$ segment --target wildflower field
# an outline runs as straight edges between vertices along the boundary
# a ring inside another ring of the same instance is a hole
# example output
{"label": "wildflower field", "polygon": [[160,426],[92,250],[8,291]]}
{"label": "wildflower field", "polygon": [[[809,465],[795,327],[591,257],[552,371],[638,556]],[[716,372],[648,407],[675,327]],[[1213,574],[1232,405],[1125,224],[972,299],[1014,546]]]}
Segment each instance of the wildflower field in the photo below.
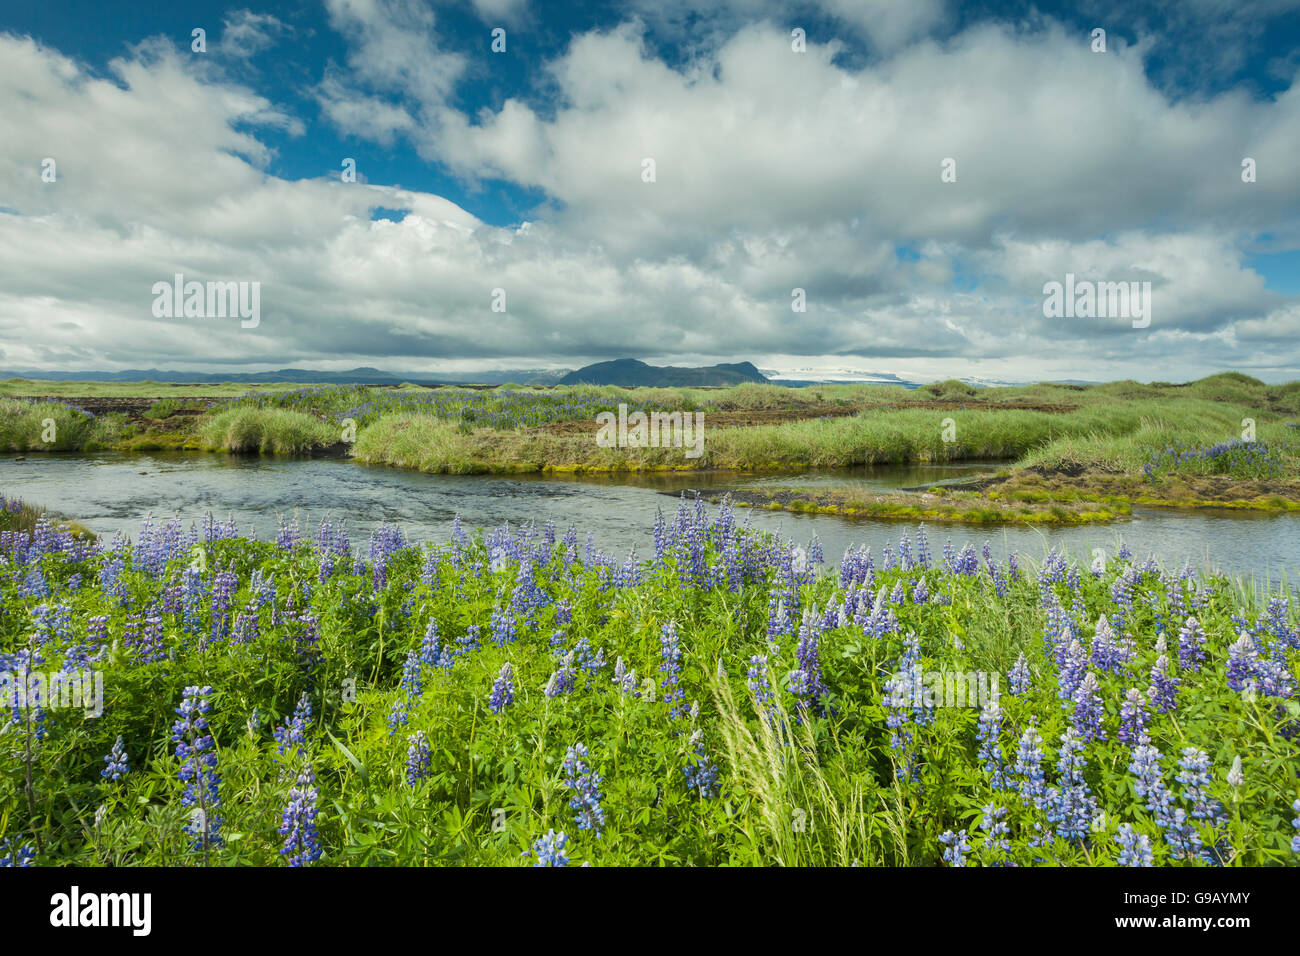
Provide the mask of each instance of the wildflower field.
{"label": "wildflower field", "polygon": [[21,508],[5,500],[0,530],[0,674],[6,699],[0,719],[0,865],[995,865],[1184,866],[1294,865],[1300,857],[1299,628],[1291,600],[1140,560],[1126,550],[1108,565],[1080,566],[1063,555],[997,564],[987,548],[931,546],[922,527],[876,555],[856,549],[828,567],[816,540],[801,546],[747,529],[723,506],[686,501],[647,532],[645,556],[608,557],[574,529],[508,528],[415,546],[389,525],[354,546],[340,520],[305,532],[283,522],[276,541],[257,541],[227,522],[145,521],[135,539],[86,540],[39,517],[31,530],[12,523]]}

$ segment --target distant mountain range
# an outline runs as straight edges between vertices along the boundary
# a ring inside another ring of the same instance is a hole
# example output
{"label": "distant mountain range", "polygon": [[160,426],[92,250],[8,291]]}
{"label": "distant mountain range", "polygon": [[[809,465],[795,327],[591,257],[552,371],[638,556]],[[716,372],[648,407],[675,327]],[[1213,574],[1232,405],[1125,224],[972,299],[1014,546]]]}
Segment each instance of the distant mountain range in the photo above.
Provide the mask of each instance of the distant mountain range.
{"label": "distant mountain range", "polygon": [[558,384],[565,385],[589,384],[594,385],[674,387],[729,386],[748,382],[765,383],[769,380],[751,363],[720,364],[708,367],[657,367],[629,358],[592,364],[563,376]]}
{"label": "distant mountain range", "polygon": [[474,373],[443,373],[429,374],[388,372],[368,367],[361,367],[346,371],[328,371],[290,368],[248,373],[231,372],[211,373],[160,370],[84,371],[0,370],[0,378],[22,378],[31,380],[192,383],[208,384],[225,382],[246,383],[300,382],[306,384],[342,384],[397,385],[404,383],[427,385],[452,384],[502,384],[555,385],[569,370],[498,370]]}
{"label": "distant mountain range", "polygon": [[[98,371],[0,370],[0,379],[24,378],[28,380],[187,383],[272,383],[398,385],[404,383],[423,385],[493,385],[512,384],[545,386],[581,384],[665,387],[729,386],[747,382],[768,383],[790,387],[838,384],[885,384],[911,388],[921,387],[926,381],[905,379],[892,373],[859,371],[852,369],[803,368],[784,371],[760,370],[748,362],[700,367],[652,366],[639,360],[628,358],[592,364],[577,370],[505,369],[467,373],[449,372],[391,372],[364,366],[340,372],[290,368],[257,372],[193,372],[152,369],[134,369],[119,371]],[[979,387],[996,387],[1015,383],[979,378],[962,378],[965,383]]]}

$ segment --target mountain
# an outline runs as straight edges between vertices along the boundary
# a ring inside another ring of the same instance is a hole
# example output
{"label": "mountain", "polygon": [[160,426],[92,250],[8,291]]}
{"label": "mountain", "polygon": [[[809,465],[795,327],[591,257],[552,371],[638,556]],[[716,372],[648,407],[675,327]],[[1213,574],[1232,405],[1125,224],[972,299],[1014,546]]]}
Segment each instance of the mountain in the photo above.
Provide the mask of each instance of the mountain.
{"label": "mountain", "polygon": [[361,367],[346,371],[327,371],[290,368],[249,373],[237,372],[212,373],[158,370],[84,371],[0,370],[0,378],[22,378],[28,380],[187,383],[209,384],[226,382],[245,383],[297,382],[307,384],[342,384],[397,385],[407,383],[426,385],[449,384],[488,384],[555,385],[569,370],[498,370],[473,373],[446,373],[436,374],[388,372],[368,367]]}
{"label": "mountain", "polygon": [[670,387],[729,386],[748,382],[767,383],[767,378],[751,363],[720,364],[709,367],[658,367],[630,358],[592,364],[566,375],[558,383],[562,385],[593,384],[598,385]]}

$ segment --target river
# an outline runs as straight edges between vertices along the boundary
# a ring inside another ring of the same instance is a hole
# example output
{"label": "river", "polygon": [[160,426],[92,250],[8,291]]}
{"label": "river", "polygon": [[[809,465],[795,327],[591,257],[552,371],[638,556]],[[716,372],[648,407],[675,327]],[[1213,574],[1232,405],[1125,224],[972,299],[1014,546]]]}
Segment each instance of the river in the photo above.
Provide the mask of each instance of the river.
{"label": "river", "polygon": [[[653,550],[652,526],[657,508],[670,515],[676,503],[658,492],[780,484],[802,487],[853,482],[876,490],[935,484],[990,470],[994,463],[901,466],[773,474],[700,473],[582,477],[432,475],[341,460],[265,458],[202,453],[102,453],[86,454],[34,454],[0,461],[0,492],[65,513],[98,533],[135,535],[144,514],[198,521],[207,510],[219,518],[233,515],[242,533],[254,527],[262,539],[274,538],[278,516],[297,516],[303,533],[309,536],[324,516],[346,517],[353,543],[361,543],[381,520],[399,524],[411,541],[446,541],[455,515],[472,528],[553,520],[561,533],[572,523],[582,539],[590,531],[601,550],[621,558],[633,546],[643,558]],[[1300,579],[1300,516],[1221,510],[1136,509],[1131,520],[1081,527],[927,525],[935,555],[950,537],[954,546],[990,544],[1001,560],[1012,549],[1032,563],[1054,545],[1091,564],[1094,547],[1113,557],[1122,538],[1140,560],[1150,554],[1167,567],[1191,563],[1194,567],[1272,582]],[[869,545],[874,553],[916,527],[908,522],[737,509],[737,519],[805,544],[816,533],[830,562],[835,563],[849,545]]]}

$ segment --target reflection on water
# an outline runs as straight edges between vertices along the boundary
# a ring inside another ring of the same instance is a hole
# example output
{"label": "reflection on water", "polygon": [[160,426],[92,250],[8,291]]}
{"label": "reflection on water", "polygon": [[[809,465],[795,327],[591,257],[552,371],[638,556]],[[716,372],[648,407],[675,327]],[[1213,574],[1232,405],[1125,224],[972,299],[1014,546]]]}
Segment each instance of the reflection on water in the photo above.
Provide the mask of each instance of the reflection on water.
{"label": "reflection on water", "polygon": [[[652,550],[652,526],[656,509],[673,510],[675,503],[657,492],[781,483],[798,486],[851,483],[883,489],[924,485],[994,470],[990,463],[865,468],[788,474],[696,473],[569,478],[543,477],[444,476],[330,460],[293,460],[190,453],[109,453],[89,455],[29,455],[25,461],[0,460],[0,493],[15,495],[78,519],[96,532],[135,535],[145,513],[197,520],[209,509],[218,517],[233,515],[242,532],[253,526],[263,540],[274,536],[278,515],[297,516],[305,533],[327,515],[346,516],[354,543],[361,542],[380,521],[397,522],[411,540],[445,540],[457,513],[466,525],[484,527],[553,520],[561,531],[572,523],[582,535],[590,531],[603,551],[622,555],[634,545],[643,557]],[[1152,554],[1167,566],[1191,562],[1194,566],[1275,580],[1300,572],[1300,515],[1143,509],[1129,521],[1089,527],[1048,528],[929,525],[928,532],[936,555],[949,537],[955,546],[988,542],[1001,560],[1012,549],[1033,562],[1055,545],[1090,563],[1094,547],[1115,554],[1121,535],[1140,559]],[[910,523],[738,509],[740,519],[803,543],[816,533],[832,562],[850,545],[868,544],[875,551],[913,529]]]}

